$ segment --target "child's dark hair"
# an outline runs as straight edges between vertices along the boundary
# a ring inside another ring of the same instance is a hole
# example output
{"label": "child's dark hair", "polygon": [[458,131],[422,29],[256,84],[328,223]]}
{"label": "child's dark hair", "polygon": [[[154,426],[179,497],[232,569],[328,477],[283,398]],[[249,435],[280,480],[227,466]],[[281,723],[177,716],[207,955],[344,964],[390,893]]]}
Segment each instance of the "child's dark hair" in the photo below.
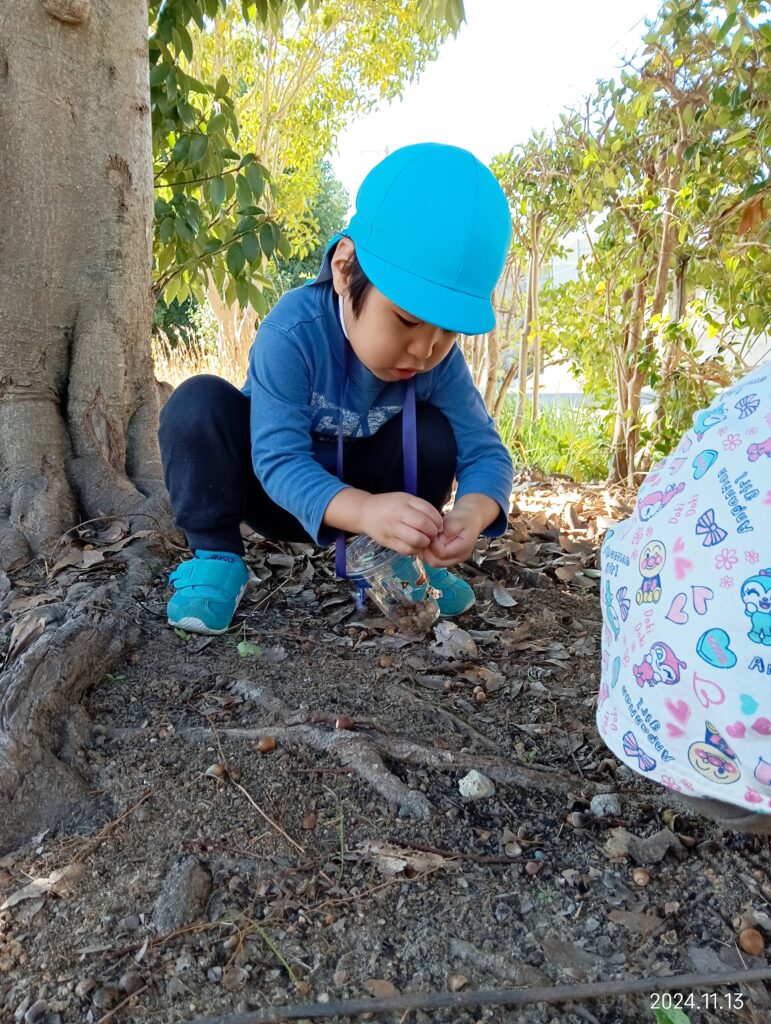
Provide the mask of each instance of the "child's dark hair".
{"label": "child's dark hair", "polygon": [[350,274],[348,293],[354,318],[358,319],[361,313],[367,295],[372,287],[372,283],[362,269],[354,249],[354,251],[347,263]]}

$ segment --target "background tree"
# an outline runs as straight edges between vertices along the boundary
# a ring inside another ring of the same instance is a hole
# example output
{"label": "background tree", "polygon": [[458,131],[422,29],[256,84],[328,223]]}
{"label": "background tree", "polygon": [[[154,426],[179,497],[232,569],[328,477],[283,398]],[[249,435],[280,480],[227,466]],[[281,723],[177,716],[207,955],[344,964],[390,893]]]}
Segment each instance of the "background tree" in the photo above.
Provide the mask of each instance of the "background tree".
{"label": "background tree", "polygon": [[[450,30],[445,23],[426,21],[417,5],[406,0],[367,0],[355,6],[336,0],[327,0],[299,9],[284,1],[272,10],[266,26],[242,23],[236,0],[228,0],[227,16],[192,32],[193,59],[182,64],[198,80],[228,82],[241,145],[258,155],[272,185],[255,199],[261,212],[254,212],[254,228],[270,253],[271,235],[261,222],[272,219],[281,224],[287,238],[281,255],[303,257],[323,239],[310,211],[317,196],[327,184],[322,178],[321,159],[332,150],[341,127],[370,110],[376,103],[397,97],[437,53],[438,46]],[[274,276],[253,238],[235,239],[230,264],[221,256],[208,267],[197,263],[181,276],[201,302],[204,280],[206,295],[220,322],[226,366],[244,367],[256,322],[266,309],[265,280]],[[229,273],[234,263],[240,265],[239,245],[247,258],[243,272],[251,271],[255,287],[249,290]]]}

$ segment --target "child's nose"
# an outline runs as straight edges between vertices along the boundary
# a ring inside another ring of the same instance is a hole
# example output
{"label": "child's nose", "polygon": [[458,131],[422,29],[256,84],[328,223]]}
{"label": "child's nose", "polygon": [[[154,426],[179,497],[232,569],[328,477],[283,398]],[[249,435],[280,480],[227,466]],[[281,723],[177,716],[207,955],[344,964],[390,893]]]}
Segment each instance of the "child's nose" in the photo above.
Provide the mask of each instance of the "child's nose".
{"label": "child's nose", "polygon": [[407,348],[407,352],[416,359],[425,360],[430,359],[433,349],[441,334],[440,330],[412,338]]}

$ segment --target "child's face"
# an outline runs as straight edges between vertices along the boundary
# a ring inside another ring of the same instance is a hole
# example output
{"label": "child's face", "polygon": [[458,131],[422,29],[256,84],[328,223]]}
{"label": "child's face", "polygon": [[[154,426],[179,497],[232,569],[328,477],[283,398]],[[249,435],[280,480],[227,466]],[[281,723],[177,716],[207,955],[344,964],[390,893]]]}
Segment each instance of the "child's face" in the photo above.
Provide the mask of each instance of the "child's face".
{"label": "child's face", "polygon": [[[358,319],[354,317],[347,291],[347,283],[344,273],[337,272],[333,260],[333,282],[338,293],[343,295],[343,313],[351,347],[359,360],[379,379],[390,382],[408,379],[416,374],[433,369],[446,357],[458,335],[420,320],[394,304],[373,286],[367,294]],[[338,244],[338,249],[351,240],[344,238]]]}

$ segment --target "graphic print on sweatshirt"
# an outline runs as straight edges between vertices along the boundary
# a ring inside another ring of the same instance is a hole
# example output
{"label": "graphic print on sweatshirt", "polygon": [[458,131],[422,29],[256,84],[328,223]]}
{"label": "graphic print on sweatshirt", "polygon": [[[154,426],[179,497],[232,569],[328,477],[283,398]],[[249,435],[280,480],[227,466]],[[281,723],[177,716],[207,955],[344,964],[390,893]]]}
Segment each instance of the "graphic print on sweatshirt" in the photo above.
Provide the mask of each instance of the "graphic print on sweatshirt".
{"label": "graphic print on sweatshirt", "polygon": [[632,517],[609,530],[602,545],[603,654],[597,717],[598,730],[611,751],[628,766],[674,790],[721,800],[758,812],[771,813],[771,551],[766,524],[771,511],[771,363],[754,370],[698,414],[673,453],[656,465],[641,487]]}

